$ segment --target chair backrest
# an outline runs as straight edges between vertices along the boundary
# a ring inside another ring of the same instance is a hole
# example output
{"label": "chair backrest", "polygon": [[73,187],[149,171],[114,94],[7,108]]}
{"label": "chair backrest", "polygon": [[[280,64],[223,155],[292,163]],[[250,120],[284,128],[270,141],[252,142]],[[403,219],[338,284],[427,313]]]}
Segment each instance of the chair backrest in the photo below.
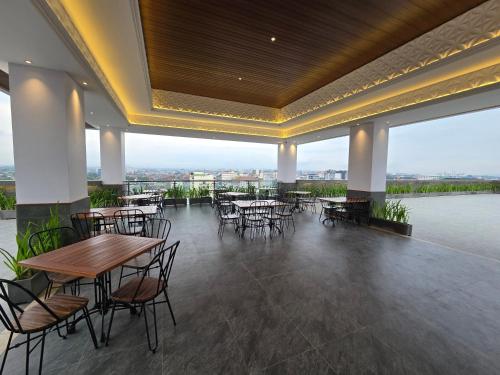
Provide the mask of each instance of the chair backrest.
{"label": "chair backrest", "polygon": [[54,228],[48,229],[33,233],[29,238],[28,242],[32,255],[35,256],[73,243],[78,242],[79,238],[75,230],[70,227],[58,227]]}
{"label": "chair backrest", "polygon": [[321,200],[320,201],[322,208],[329,208],[331,207],[333,203],[329,201]]}
{"label": "chair backrest", "polygon": [[250,207],[247,214],[252,215],[263,217],[269,214],[271,208],[268,202],[266,201],[255,201],[250,204]]}
{"label": "chair backrest", "polygon": [[14,281],[5,279],[0,279],[0,299],[6,303],[0,303],[0,320],[7,330],[18,333],[25,333],[18,316],[24,312],[24,310],[20,305],[13,302],[10,298],[8,292],[15,290],[17,294],[24,294],[30,297],[33,301],[44,309],[58,322],[62,320],[48,307],[48,306],[29,290],[20,285]]}
{"label": "chair backrest", "polygon": [[82,240],[90,238],[102,234],[105,229],[105,220],[104,216],[100,213],[96,212],[85,212],[83,213],[77,213],[71,215],[71,219],[73,226],[76,230],[79,236]]}
{"label": "chair backrest", "polygon": [[275,212],[282,215],[291,214],[295,211],[295,202],[292,202],[294,203],[284,200],[286,201],[279,201],[275,209]]}
{"label": "chair backrest", "polygon": [[161,195],[159,194],[153,194],[149,199],[149,205],[158,206],[160,206],[161,205],[163,200]]}
{"label": "chair backrest", "polygon": [[157,254],[164,246],[167,240],[171,230],[171,224],[170,220],[163,218],[150,218],[146,223],[145,232],[147,237],[161,239],[166,240],[154,248],[153,254]]}
{"label": "chair backrest", "polygon": [[117,233],[127,235],[132,235],[141,236],[145,234],[145,230],[146,218],[142,210],[136,209],[127,209],[125,210],[117,210],[114,214],[115,229]]}
{"label": "chair backrest", "polygon": [[158,282],[156,288],[156,295],[160,294],[168,285],[169,278],[171,273],[174,260],[180,241],[178,241],[173,244],[165,248],[162,248],[154,257],[148,265],[144,270],[140,280],[135,291],[132,300],[132,304],[136,300],[137,296],[146,277],[151,277],[152,271],[157,268],[159,269],[158,278]]}

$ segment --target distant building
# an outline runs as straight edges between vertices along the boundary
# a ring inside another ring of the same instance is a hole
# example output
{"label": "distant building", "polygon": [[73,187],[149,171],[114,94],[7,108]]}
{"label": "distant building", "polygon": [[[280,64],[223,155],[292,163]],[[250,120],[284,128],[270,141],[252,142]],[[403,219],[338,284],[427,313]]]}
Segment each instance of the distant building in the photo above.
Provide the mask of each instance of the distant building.
{"label": "distant building", "polygon": [[236,179],[238,177],[238,173],[234,171],[225,171],[220,173],[220,179],[224,181],[227,181]]}
{"label": "distant building", "polygon": [[190,175],[190,188],[209,187],[210,187],[212,182],[214,179],[214,175],[203,172],[191,172]]}

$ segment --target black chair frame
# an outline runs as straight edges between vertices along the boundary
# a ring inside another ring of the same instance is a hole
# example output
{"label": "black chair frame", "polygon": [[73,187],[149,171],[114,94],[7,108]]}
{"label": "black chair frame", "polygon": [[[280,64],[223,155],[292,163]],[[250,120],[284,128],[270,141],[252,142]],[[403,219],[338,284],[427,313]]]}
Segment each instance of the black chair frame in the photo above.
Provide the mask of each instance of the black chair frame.
{"label": "black chair frame", "polygon": [[[73,228],[64,226],[60,227],[52,228],[36,232],[31,235],[28,240],[29,247],[33,257],[49,251],[58,249],[63,246],[64,241],[64,237],[75,239],[69,243],[77,242],[78,237],[77,233]],[[47,272],[43,271],[43,274],[47,281],[47,286],[44,298],[47,299],[50,295],[52,291],[54,283],[48,276]],[[76,295],[80,294],[80,281],[78,279],[71,283],[70,288],[71,294]],[[66,293],[66,285],[62,283],[63,293]]]}
{"label": "black chair frame", "polygon": [[[6,303],[10,314],[5,311],[4,307],[0,305],[0,320],[4,326],[10,333],[0,369],[0,375],[3,374],[4,368],[9,351],[26,344],[26,374],[29,374],[29,364],[30,354],[41,343],[39,366],[39,374],[42,374],[42,368],[45,345],[45,336],[53,330],[57,330],[59,336],[64,339],[67,338],[60,333],[59,323],[63,323],[64,319],[59,318],[46,304],[30,291],[14,281],[4,279],[0,279],[0,299]],[[26,332],[22,327],[17,313],[24,314],[24,309],[9,299],[5,285],[9,285],[20,289],[29,296],[35,303],[39,305],[50,315],[55,319],[55,322],[41,330],[36,332]],[[85,319],[95,348],[98,348],[97,340],[87,306],[82,309],[83,316]],[[27,336],[26,340],[11,345],[14,333],[22,334]],[[37,340],[34,346],[30,347],[30,343]]]}
{"label": "black chair frame", "polygon": [[[172,269],[173,263],[180,241],[178,241],[171,245],[158,251],[158,252],[143,272],[139,283],[130,302],[129,303],[113,300],[113,304],[106,339],[106,346],[108,346],[114,315],[116,310],[120,310],[127,309],[132,310],[140,307],[144,314],[148,346],[151,351],[155,353],[158,346],[158,336],[156,312],[156,304],[167,303],[174,326],[176,322],[172,307],[167,293],[168,283]],[[137,301],[136,299],[145,279],[153,268],[159,268],[159,272],[155,295],[150,301]],[[152,310],[154,325],[154,332],[155,340],[153,345],[151,341],[147,316],[147,308],[152,306]],[[156,297],[164,293],[165,301],[156,301]],[[165,259],[167,252],[168,254],[166,262]]]}

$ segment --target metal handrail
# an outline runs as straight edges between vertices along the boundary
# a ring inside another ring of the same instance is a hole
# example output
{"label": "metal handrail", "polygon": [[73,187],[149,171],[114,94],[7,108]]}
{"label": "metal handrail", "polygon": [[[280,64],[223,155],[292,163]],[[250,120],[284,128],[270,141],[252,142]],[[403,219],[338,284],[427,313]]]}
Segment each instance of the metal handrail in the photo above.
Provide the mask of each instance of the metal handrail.
{"label": "metal handrail", "polygon": [[[163,179],[161,180],[126,180],[122,182],[126,187],[127,196],[132,192],[131,186],[136,185],[145,185],[166,184],[170,184],[169,188],[175,188],[180,184],[189,184],[193,183],[205,185],[210,189],[212,194],[218,187],[239,185],[239,187],[243,187],[249,190],[253,186],[256,192],[263,190],[276,188],[277,184],[277,180],[243,179],[233,180],[211,179],[201,179],[197,180],[185,179]],[[242,183],[247,185],[245,186],[241,186]]]}

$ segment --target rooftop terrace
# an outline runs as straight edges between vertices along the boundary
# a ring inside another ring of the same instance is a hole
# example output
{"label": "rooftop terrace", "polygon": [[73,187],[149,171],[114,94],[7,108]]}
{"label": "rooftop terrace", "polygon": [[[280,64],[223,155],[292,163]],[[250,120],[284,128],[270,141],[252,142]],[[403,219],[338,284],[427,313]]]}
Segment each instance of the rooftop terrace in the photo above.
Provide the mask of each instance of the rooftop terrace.
{"label": "rooftop terrace", "polygon": [[[318,224],[317,216],[306,212],[296,216],[298,230],[274,239],[241,239],[228,230],[221,240],[217,235],[217,218],[209,206],[193,206],[167,211],[173,225],[171,240],[181,239],[181,245],[174,265],[169,291],[177,321],[175,328],[165,307],[159,311],[160,349],[153,355],[147,347],[143,320],[127,312],[117,313],[109,346],[95,350],[85,326],[79,325],[76,333],[62,341],[54,332],[47,339],[44,363],[44,374],[131,373],[151,374],[210,373],[240,374],[251,373],[316,373],[459,374],[491,374],[500,372],[500,354],[497,287],[500,281],[500,262],[415,239],[398,236],[350,224],[339,224],[334,228]],[[9,352],[6,374],[23,374],[24,349]],[[34,371],[37,364],[35,351],[31,360]],[[92,298],[91,289],[84,289],[82,293]]]}

